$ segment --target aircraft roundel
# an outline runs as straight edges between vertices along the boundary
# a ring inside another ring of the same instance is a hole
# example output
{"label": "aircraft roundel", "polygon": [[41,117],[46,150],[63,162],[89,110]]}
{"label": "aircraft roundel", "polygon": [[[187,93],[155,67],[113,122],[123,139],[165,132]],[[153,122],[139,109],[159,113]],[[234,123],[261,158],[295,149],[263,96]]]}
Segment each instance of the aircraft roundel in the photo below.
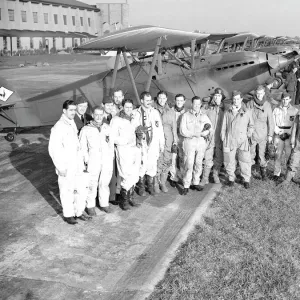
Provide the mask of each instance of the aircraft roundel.
{"label": "aircraft roundel", "polygon": [[0,101],[6,102],[14,92],[2,86],[1,88],[0,86]]}

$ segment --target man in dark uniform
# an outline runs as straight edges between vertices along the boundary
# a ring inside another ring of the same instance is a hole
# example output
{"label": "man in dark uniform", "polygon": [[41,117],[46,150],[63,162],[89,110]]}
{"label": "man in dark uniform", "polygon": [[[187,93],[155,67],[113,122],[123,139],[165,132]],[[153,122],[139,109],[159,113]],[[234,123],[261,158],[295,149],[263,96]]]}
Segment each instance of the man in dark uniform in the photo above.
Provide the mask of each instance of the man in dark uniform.
{"label": "man in dark uniform", "polygon": [[77,96],[74,102],[75,102],[76,106],[76,113],[74,119],[78,132],[78,134],[79,134],[82,127],[86,125],[92,120],[92,116],[87,113],[86,113],[88,106],[88,100],[84,97],[80,95],[81,96]]}
{"label": "man in dark uniform", "polygon": [[292,100],[291,103],[293,105],[295,104],[295,100],[297,87],[297,78],[296,73],[298,69],[296,63],[293,63],[292,65],[292,69],[288,75],[287,76],[285,86],[286,84],[286,90],[289,94],[290,95]]}
{"label": "man in dark uniform", "polygon": [[112,114],[113,106],[114,106],[113,99],[109,96],[104,96],[103,101],[102,99],[102,103],[104,110],[104,122],[108,124],[110,124],[110,122],[112,118]]}

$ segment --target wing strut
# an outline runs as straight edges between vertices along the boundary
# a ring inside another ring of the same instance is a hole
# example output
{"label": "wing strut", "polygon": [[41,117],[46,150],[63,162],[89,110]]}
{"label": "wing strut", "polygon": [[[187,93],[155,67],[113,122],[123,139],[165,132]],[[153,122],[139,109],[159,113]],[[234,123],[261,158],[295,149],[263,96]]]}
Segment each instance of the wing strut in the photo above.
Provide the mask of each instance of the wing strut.
{"label": "wing strut", "polygon": [[119,49],[118,48],[116,57],[115,61],[113,74],[112,79],[111,87],[112,91],[114,89],[116,80],[118,67],[120,59],[121,51],[121,49]]}
{"label": "wing strut", "polygon": [[194,38],[191,42],[191,52],[190,50],[191,54],[191,68],[194,69],[195,67],[195,51],[196,41]]}
{"label": "wing strut", "polygon": [[140,100],[137,89],[135,82],[129,62],[127,57],[127,53],[124,51],[122,51],[122,52],[127,69],[134,91],[137,102],[137,104],[138,102],[140,106],[141,105]]}
{"label": "wing strut", "polygon": [[151,63],[149,75],[148,79],[146,84],[145,91],[149,92],[152,79],[152,74],[153,74],[156,63],[157,60],[160,47],[162,38],[160,36],[157,40],[157,42],[154,53],[152,62]]}

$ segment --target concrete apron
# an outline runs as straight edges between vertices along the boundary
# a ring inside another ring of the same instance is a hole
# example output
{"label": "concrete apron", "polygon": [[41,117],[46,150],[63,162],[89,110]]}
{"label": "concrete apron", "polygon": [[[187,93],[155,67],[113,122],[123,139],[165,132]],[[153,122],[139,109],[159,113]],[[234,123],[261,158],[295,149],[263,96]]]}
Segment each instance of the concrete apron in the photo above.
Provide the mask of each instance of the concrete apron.
{"label": "concrete apron", "polygon": [[151,294],[155,285],[162,279],[170,261],[174,258],[176,249],[183,242],[199,220],[222,185],[208,185],[203,192],[191,192],[186,196],[180,196],[177,190],[169,187],[170,192],[153,197],[135,197],[142,205],[129,211],[122,211],[118,206],[113,206],[113,213],[106,214],[97,209],[97,216],[90,222],[81,221],[75,226],[67,225],[62,218],[62,211],[59,202],[57,180],[52,162],[47,153],[49,129],[42,129],[41,132],[18,136],[15,143],[8,144],[3,138],[0,142],[0,281],[1,299],[142,299]]}

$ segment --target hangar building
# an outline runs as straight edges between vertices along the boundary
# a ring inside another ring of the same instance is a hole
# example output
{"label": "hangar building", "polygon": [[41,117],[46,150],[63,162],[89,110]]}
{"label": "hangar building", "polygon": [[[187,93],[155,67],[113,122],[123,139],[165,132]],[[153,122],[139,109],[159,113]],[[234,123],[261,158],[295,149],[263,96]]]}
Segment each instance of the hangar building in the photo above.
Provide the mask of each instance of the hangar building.
{"label": "hangar building", "polygon": [[84,2],[73,0],[2,0],[0,3],[0,53],[4,51],[18,56],[18,51],[39,49],[50,53],[53,49],[55,50],[66,49],[80,44],[92,38],[103,35],[105,33],[128,27],[128,5],[126,0],[99,0],[96,5],[90,5]]}

